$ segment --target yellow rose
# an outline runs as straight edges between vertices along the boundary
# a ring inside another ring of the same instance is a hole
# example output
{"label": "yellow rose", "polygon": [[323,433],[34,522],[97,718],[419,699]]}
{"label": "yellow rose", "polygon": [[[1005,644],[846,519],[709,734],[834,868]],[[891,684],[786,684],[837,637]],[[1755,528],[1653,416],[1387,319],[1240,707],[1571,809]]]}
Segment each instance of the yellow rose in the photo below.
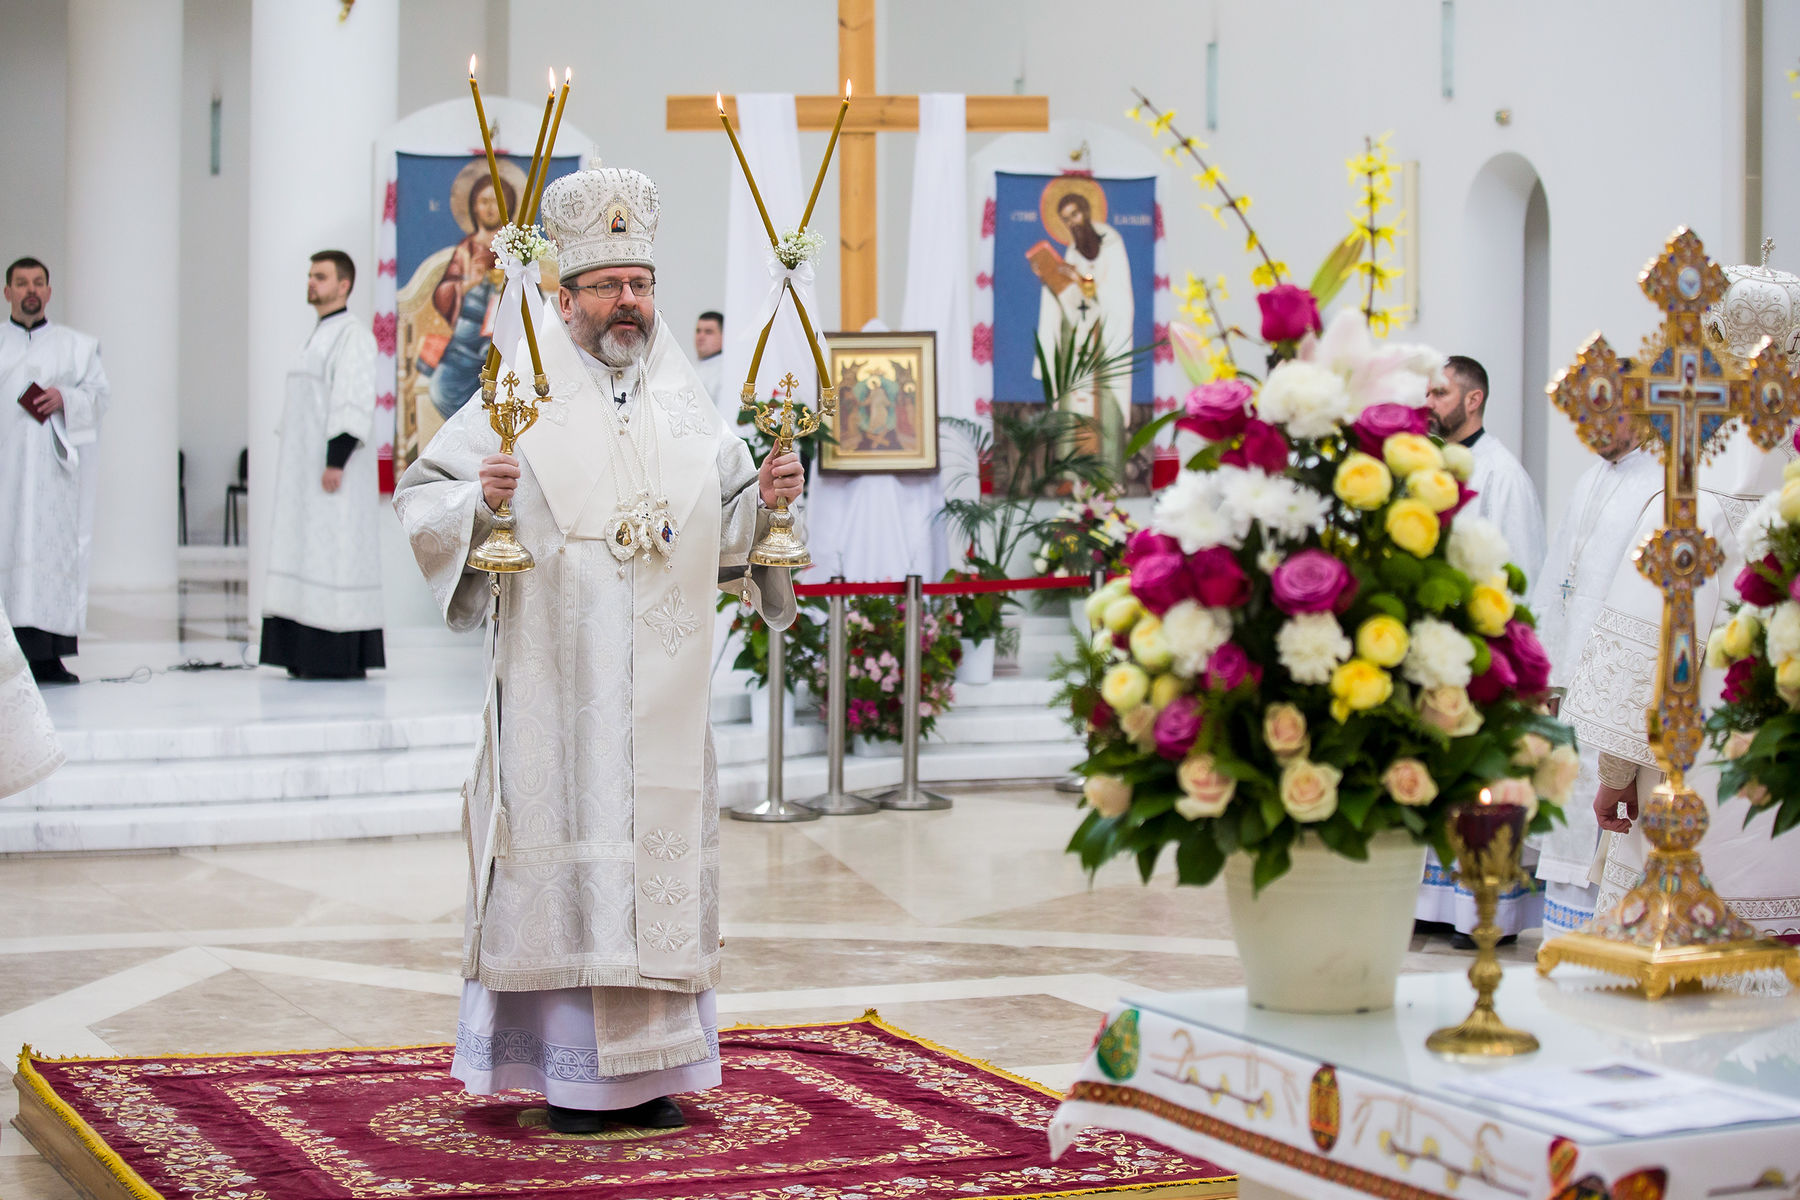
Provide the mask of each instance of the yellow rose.
{"label": "yellow rose", "polygon": [[1498,637],[1502,635],[1515,610],[1514,601],[1505,588],[1489,583],[1475,585],[1466,610],[1476,631],[1487,637]]}
{"label": "yellow rose", "polygon": [[1444,466],[1458,480],[1466,483],[1471,478],[1474,468],[1474,457],[1472,451],[1459,443],[1447,443],[1441,450]]}
{"label": "yellow rose", "polygon": [[1334,669],[1330,682],[1333,697],[1332,714],[1341,723],[1353,712],[1365,711],[1380,706],[1391,697],[1393,688],[1391,676],[1379,667],[1361,658],[1354,658]]}
{"label": "yellow rose", "polygon": [[1779,691],[1790,692],[1800,691],[1800,658],[1791,657],[1778,664],[1776,672],[1776,684]]}
{"label": "yellow rose", "polygon": [[1155,710],[1160,712],[1172,700],[1187,690],[1187,684],[1174,674],[1159,674],[1153,679],[1150,692],[1149,705]]}
{"label": "yellow rose", "polygon": [[1148,671],[1157,672],[1165,670],[1169,666],[1172,657],[1170,649],[1162,632],[1161,618],[1146,613],[1130,631],[1129,645],[1132,656]]}
{"label": "yellow rose", "polygon": [[1791,461],[1783,467],[1783,476],[1784,480],[1795,480],[1800,479],[1800,461]]}
{"label": "yellow rose", "polygon": [[1355,641],[1357,655],[1381,667],[1389,668],[1399,665],[1407,654],[1411,639],[1404,624],[1391,616],[1378,615],[1363,622],[1357,631]]}
{"label": "yellow rose", "polygon": [[1463,687],[1441,686],[1425,690],[1419,697],[1418,709],[1421,719],[1452,737],[1464,737],[1479,731],[1484,719]]}
{"label": "yellow rose", "polygon": [[1278,760],[1284,761],[1297,755],[1303,756],[1310,751],[1310,740],[1305,716],[1296,706],[1286,703],[1270,704],[1264,713],[1263,730],[1265,743]]}
{"label": "yellow rose", "polygon": [[1417,499],[1408,498],[1396,501],[1389,507],[1385,519],[1385,530],[1390,539],[1404,550],[1421,559],[1430,556],[1437,546],[1441,530],[1438,516],[1428,505]]}
{"label": "yellow rose", "polygon": [[1355,508],[1371,512],[1386,503],[1392,493],[1393,475],[1380,460],[1361,452],[1351,452],[1340,465],[1334,477],[1334,490],[1337,496]]}
{"label": "yellow rose", "polygon": [[1109,581],[1085,600],[1084,608],[1090,627],[1098,627],[1102,622],[1106,607],[1114,601],[1129,595],[1129,577],[1119,576]]}
{"label": "yellow rose", "polygon": [[1124,633],[1130,630],[1145,611],[1140,603],[1134,596],[1127,595],[1109,602],[1103,612],[1103,622],[1106,628],[1115,633]]}
{"label": "yellow rose", "polygon": [[1716,641],[1727,658],[1733,661],[1745,658],[1754,653],[1755,639],[1762,627],[1756,616],[1747,610],[1741,610],[1729,622]]}
{"label": "yellow rose", "polygon": [[1444,457],[1435,444],[1427,436],[1401,433],[1389,436],[1383,444],[1383,457],[1395,476],[1406,478],[1418,471],[1439,469],[1445,465]]}
{"label": "yellow rose", "polygon": [[1314,823],[1326,820],[1336,812],[1338,800],[1338,785],[1342,777],[1342,771],[1329,765],[1314,763],[1304,759],[1296,759],[1284,766],[1279,783],[1280,800],[1287,813],[1297,822]]}
{"label": "yellow rose", "polygon": [[1201,754],[1188,756],[1178,767],[1178,782],[1184,794],[1175,804],[1176,811],[1186,819],[1193,820],[1221,815],[1233,797],[1237,781],[1216,771],[1213,756]]}
{"label": "yellow rose", "polygon": [[1421,807],[1429,804],[1438,796],[1438,789],[1425,764],[1415,758],[1402,758],[1394,761],[1381,777],[1382,784],[1395,801],[1404,806]]}
{"label": "yellow rose", "polygon": [[1455,507],[1460,496],[1457,480],[1447,471],[1440,468],[1415,472],[1406,479],[1407,494],[1422,501],[1436,513],[1441,513]]}
{"label": "yellow rose", "polygon": [[1149,687],[1149,677],[1142,668],[1132,663],[1122,663],[1110,668],[1103,678],[1101,689],[1103,699],[1116,712],[1122,713],[1142,703],[1146,698]]}
{"label": "yellow rose", "polygon": [[1118,777],[1110,775],[1095,775],[1088,778],[1084,786],[1084,796],[1088,804],[1105,817],[1114,818],[1123,814],[1131,806],[1132,786]]}
{"label": "yellow rose", "polygon": [[1779,495],[1778,507],[1781,518],[1790,525],[1800,521],[1800,478],[1784,482]]}

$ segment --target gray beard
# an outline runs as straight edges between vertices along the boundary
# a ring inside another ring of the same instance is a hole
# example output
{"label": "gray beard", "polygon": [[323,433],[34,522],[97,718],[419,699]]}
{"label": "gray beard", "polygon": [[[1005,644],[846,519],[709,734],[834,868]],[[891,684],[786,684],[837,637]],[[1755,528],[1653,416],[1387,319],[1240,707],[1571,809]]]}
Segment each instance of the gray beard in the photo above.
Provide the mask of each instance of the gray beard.
{"label": "gray beard", "polygon": [[619,330],[627,326],[613,326],[602,335],[593,351],[595,357],[606,366],[616,369],[623,369],[637,361],[647,342],[647,338],[632,327],[632,331],[639,334],[637,348],[628,348],[619,334]]}

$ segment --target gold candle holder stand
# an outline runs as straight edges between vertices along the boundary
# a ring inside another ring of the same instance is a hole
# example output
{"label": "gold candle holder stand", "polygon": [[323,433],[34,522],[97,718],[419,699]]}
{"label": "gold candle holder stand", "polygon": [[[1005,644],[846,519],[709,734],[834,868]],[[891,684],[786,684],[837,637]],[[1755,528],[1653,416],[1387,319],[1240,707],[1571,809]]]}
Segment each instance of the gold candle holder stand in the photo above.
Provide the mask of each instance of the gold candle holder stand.
{"label": "gold candle holder stand", "polygon": [[[796,440],[816,433],[823,418],[835,416],[837,400],[836,388],[822,383],[817,411],[794,404],[793,392],[799,381],[790,371],[778,383],[783,392],[780,402],[758,400],[755,393],[754,375],[744,383],[740,396],[741,407],[752,419],[759,430],[774,440],[773,452],[776,457],[790,452]],[[756,566],[802,568],[812,564],[809,550],[794,531],[794,518],[785,497],[778,497],[776,508],[770,512],[769,530],[753,547],[748,561]]]}
{"label": "gold candle holder stand", "polygon": [[1478,996],[1474,1008],[1460,1024],[1438,1029],[1426,1039],[1427,1050],[1443,1055],[1491,1058],[1530,1053],[1540,1049],[1534,1034],[1507,1026],[1496,1014],[1493,996],[1504,975],[1494,949],[1501,932],[1494,919],[1500,890],[1525,877],[1519,866],[1520,846],[1511,828],[1502,824],[1484,849],[1472,852],[1452,827],[1448,834],[1456,856],[1458,880],[1475,895],[1478,922],[1471,936],[1478,947],[1476,959],[1467,975]]}
{"label": "gold candle holder stand", "polygon": [[[487,410],[491,426],[501,438],[500,454],[512,454],[520,437],[534,424],[538,416],[538,404],[548,398],[549,388],[545,374],[537,373],[534,379],[535,395],[521,399],[515,391],[520,381],[510,370],[501,382],[506,394],[504,400],[496,400],[494,382],[491,373],[483,376],[483,406]],[[523,572],[536,566],[533,556],[515,537],[516,520],[508,498],[496,512],[492,530],[486,539],[469,554],[468,564],[475,569],[495,574]]]}

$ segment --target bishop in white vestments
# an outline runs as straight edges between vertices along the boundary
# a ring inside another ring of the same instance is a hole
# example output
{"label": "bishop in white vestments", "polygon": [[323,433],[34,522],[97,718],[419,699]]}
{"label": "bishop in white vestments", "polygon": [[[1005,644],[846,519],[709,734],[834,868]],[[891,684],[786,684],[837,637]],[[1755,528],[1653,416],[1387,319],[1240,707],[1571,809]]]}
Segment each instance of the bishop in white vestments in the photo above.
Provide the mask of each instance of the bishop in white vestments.
{"label": "bishop in white vestments", "polygon": [[20,259],[7,268],[4,293],[10,309],[9,320],[0,327],[0,515],[0,606],[6,610],[18,645],[39,684],[77,683],[60,659],[78,652],[78,636],[85,624],[87,593],[87,550],[92,527],[98,427],[111,395],[96,339],[50,321],[45,312],[51,296],[48,269],[36,259]]}
{"label": "bishop in white vestments", "polygon": [[[1596,910],[1604,913],[1640,882],[1649,845],[1636,820],[1663,778],[1646,739],[1645,708],[1653,700],[1661,635],[1662,592],[1627,562],[1622,563],[1589,635],[1560,712],[1583,744],[1599,751],[1599,791],[1589,795],[1600,828],[1612,832],[1601,839]],[[1800,937],[1800,861],[1786,840],[1772,837],[1774,810],[1764,811],[1746,825],[1747,803],[1736,797],[1719,798],[1716,754],[1706,748],[1686,775],[1687,783],[1706,804],[1711,822],[1699,847],[1711,883],[1734,912],[1766,935]],[[1756,536],[1746,521],[1764,494],[1781,486],[1783,467],[1795,457],[1786,438],[1774,452],[1763,453],[1739,427],[1725,448],[1701,467],[1697,520],[1725,554],[1724,566],[1693,593],[1699,652],[1722,622],[1734,581],[1746,562],[1744,538]],[[1701,675],[1701,703],[1709,711],[1720,702],[1725,671],[1708,666]],[[1642,514],[1633,541],[1640,541],[1663,525],[1662,489]]]}
{"label": "bishop in white vestments", "polygon": [[[1587,637],[1621,568],[1629,568],[1641,519],[1661,493],[1665,470],[1654,453],[1636,446],[1626,422],[1579,481],[1528,598],[1540,640],[1552,664],[1551,685],[1564,693],[1580,667]],[[1527,841],[1539,851],[1536,875],[1545,888],[1543,924],[1546,938],[1575,928],[1593,916],[1597,890],[1590,877],[1599,832],[1589,801],[1598,787],[1598,748],[1583,741],[1580,745],[1581,770],[1574,792],[1577,801],[1564,808],[1565,824]]]}
{"label": "bishop in white vestments", "polygon": [[261,663],[284,667],[296,678],[363,678],[368,669],[385,667],[379,551],[379,498],[376,456],[372,443],[375,396],[375,342],[369,329],[345,308],[355,280],[354,264],[342,251],[322,251],[312,257],[306,295],[319,317],[287,382],[286,402],[278,432],[280,440],[261,631]]}
{"label": "bishop in white vestments", "polygon": [[[477,1094],[517,1088],[543,1093],[553,1129],[589,1133],[611,1123],[668,1128],[685,1120],[671,1097],[720,1083],[715,992],[720,967],[717,779],[708,719],[715,588],[742,595],[778,630],[794,620],[790,571],[749,566],[748,555],[778,497],[798,496],[803,472],[792,453],[754,465],[744,441],[723,426],[678,338],[655,311],[653,241],[659,212],[655,185],[637,171],[607,168],[576,172],[549,185],[541,207],[545,229],[559,246],[561,319],[547,310],[538,338],[551,397],[509,457],[477,401],[454,414],[399,483],[394,505],[451,628],[476,629],[489,615],[493,671],[478,762],[463,794],[472,865],[463,959],[464,988],[453,1073]],[[465,565],[507,499],[535,568],[492,578]],[[514,352],[502,369],[529,381],[530,360]]]}

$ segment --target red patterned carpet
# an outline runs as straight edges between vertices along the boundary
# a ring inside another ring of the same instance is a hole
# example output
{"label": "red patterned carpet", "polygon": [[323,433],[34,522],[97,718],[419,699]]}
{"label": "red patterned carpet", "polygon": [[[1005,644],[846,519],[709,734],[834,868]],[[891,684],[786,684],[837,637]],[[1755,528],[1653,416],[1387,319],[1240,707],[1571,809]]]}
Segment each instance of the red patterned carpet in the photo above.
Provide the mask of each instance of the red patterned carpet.
{"label": "red patterned carpet", "polygon": [[1109,1131],[1092,1130],[1058,1163],[1049,1159],[1045,1131],[1058,1098],[1047,1090],[889,1027],[872,1013],[857,1021],[810,1026],[732,1029],[721,1033],[724,1086],[681,1099],[688,1128],[565,1136],[547,1130],[541,1098],[531,1092],[471,1097],[448,1074],[450,1046],[160,1058],[46,1059],[22,1052],[18,1076],[21,1130],[78,1188],[100,1197],[310,1200],[361,1198],[556,1196],[562,1200],[920,1200],[944,1196],[990,1200],[1135,1192],[1160,1197],[1235,1195],[1235,1179],[1218,1166],[1179,1158],[1153,1143]]}

